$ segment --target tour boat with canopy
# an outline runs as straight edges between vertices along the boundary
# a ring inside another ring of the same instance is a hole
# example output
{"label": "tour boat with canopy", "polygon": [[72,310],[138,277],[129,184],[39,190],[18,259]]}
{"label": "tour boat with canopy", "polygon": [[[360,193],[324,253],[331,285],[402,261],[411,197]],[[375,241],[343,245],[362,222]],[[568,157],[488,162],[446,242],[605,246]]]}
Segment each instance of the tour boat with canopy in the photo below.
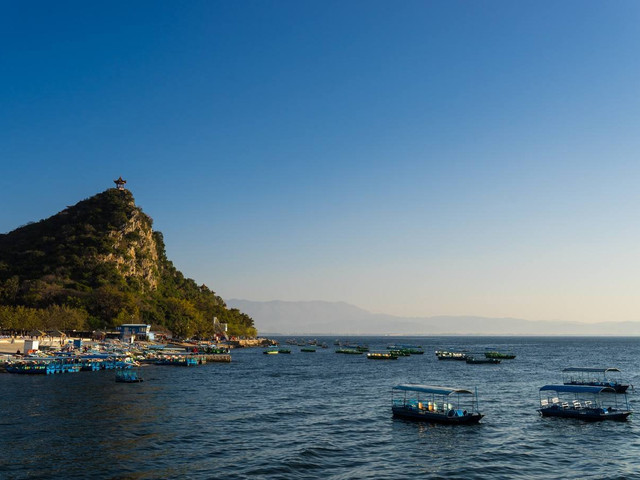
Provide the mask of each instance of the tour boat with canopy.
{"label": "tour boat with canopy", "polygon": [[546,385],[540,388],[540,407],[538,411],[542,416],[572,418],[590,421],[601,421],[606,420],[625,421],[632,412],[629,407],[626,393],[617,394],[614,388],[603,386],[581,385]]}
{"label": "tour boat with canopy", "polygon": [[581,385],[602,386],[611,387],[618,393],[625,393],[629,385],[621,382],[617,375],[621,371],[617,368],[600,368],[578,367],[569,367],[562,370],[564,385]]}
{"label": "tour boat with canopy", "polygon": [[478,400],[477,391],[473,392],[469,390],[448,387],[414,384],[401,384],[392,388],[392,411],[394,416],[413,420],[451,424],[467,424],[478,423],[483,416],[478,410]]}

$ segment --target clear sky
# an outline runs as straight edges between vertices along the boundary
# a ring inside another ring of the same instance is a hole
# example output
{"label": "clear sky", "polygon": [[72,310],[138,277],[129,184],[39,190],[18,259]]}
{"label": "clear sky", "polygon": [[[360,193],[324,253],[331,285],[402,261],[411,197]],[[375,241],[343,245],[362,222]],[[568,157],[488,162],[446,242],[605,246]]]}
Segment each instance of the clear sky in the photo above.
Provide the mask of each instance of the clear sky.
{"label": "clear sky", "polygon": [[0,233],[46,217],[110,187],[121,174],[140,205],[165,237],[168,256],[184,274],[211,287],[224,298],[345,301],[374,312],[419,316],[457,314],[585,321],[640,320],[640,1],[468,1],[332,1],[50,1],[0,1]]}

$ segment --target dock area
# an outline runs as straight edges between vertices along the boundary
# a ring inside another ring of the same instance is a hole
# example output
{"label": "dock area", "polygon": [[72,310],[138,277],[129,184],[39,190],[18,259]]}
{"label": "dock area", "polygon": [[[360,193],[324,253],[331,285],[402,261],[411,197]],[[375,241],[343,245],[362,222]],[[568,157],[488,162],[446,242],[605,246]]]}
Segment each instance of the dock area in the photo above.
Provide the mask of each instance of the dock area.
{"label": "dock area", "polygon": [[201,355],[196,355],[199,364],[210,363],[231,363],[231,354],[203,354]]}
{"label": "dock area", "polygon": [[24,338],[0,338],[0,372],[15,373],[48,374],[61,372],[92,371],[108,369],[125,369],[147,364],[173,366],[189,366],[204,365],[208,363],[231,363],[231,356],[228,348],[209,343],[191,344],[161,344],[149,342],[124,343],[114,339],[99,341],[83,338],[71,339],[53,344],[35,344],[36,350],[31,349],[35,343]]}

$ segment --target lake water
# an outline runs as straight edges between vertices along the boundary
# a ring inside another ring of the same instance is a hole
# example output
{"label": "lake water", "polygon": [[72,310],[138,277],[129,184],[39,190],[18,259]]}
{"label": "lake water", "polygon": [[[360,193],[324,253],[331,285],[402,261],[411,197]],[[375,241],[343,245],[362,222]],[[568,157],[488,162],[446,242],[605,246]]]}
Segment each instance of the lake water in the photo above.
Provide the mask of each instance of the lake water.
{"label": "lake water", "polygon": [[[329,349],[304,354],[294,345],[291,355],[263,355],[261,349],[234,350],[231,364],[212,364],[190,368],[149,366],[142,369],[143,384],[119,384],[110,371],[44,376],[0,374],[0,479],[319,479],[376,479],[433,478],[462,479],[531,479],[568,478],[617,479],[640,478],[640,402],[636,392],[629,395],[631,407],[639,411],[629,422],[585,423],[573,420],[541,418],[537,412],[539,386],[561,382],[561,369],[568,366],[614,366],[622,369],[625,380],[640,387],[640,338],[435,337],[411,338],[368,337],[347,339],[368,344],[372,350],[384,350],[388,343],[421,344],[426,354],[400,358],[396,361],[372,361],[363,356],[334,354],[333,338],[318,338],[329,343]],[[404,421],[391,417],[391,386],[411,382],[479,389],[480,410],[487,416],[476,426],[431,425]],[[482,352],[486,347],[513,351],[518,357],[495,365],[469,365],[463,362],[436,360],[435,349],[463,349]]]}

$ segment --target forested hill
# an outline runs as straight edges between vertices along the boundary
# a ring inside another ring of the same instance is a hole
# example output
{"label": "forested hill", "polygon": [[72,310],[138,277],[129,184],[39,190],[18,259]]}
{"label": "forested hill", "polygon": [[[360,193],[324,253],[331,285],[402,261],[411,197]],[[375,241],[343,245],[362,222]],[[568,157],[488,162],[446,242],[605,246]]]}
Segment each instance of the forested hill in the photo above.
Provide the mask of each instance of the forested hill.
{"label": "forested hill", "polygon": [[251,318],[238,310],[227,308],[224,301],[206,286],[184,277],[167,258],[162,233],[152,230],[152,219],[137,206],[130,191],[112,188],[67,208],[50,218],[26,225],[0,236],[0,327],[6,329],[27,330],[35,328],[92,329],[113,327],[125,323],[149,323],[155,328],[164,328],[181,337],[209,336],[214,333],[213,317],[217,317],[220,323],[229,323],[229,334],[253,336],[257,333]]}

